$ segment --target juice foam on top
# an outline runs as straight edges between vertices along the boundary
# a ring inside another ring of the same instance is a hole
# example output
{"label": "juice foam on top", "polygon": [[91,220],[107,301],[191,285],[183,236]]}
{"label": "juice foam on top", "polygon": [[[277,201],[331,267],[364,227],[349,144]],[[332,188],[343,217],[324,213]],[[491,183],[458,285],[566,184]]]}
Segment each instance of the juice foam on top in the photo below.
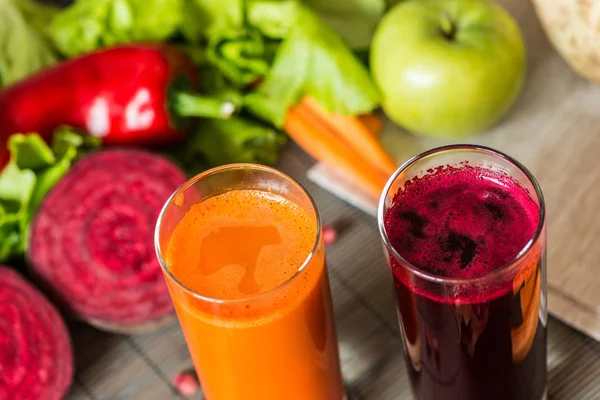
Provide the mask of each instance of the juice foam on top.
{"label": "juice foam on top", "polygon": [[300,206],[276,194],[254,190],[234,190],[210,198],[193,206],[184,216],[174,230],[167,249],[166,262],[173,274],[185,285],[199,294],[217,299],[237,299],[266,292],[282,284],[295,274],[311,252],[316,238],[316,224]]}
{"label": "juice foam on top", "polygon": [[386,231],[392,245],[400,255],[413,265],[422,270],[441,277],[480,277],[513,260],[533,236],[538,224],[539,207],[522,186],[512,178],[486,168],[465,165],[457,168],[447,166],[428,171],[426,175],[409,180],[395,195],[392,206],[387,212],[384,219]]}

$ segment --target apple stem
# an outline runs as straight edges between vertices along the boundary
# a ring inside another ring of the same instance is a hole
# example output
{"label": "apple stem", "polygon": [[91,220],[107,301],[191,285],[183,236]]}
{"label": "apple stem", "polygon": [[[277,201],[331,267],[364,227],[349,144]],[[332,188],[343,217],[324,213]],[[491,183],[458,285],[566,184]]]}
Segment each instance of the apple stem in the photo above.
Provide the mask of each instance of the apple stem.
{"label": "apple stem", "polygon": [[440,19],[440,23],[443,35],[447,38],[446,39],[450,40],[454,39],[455,31],[455,27],[450,17],[447,13],[443,13]]}

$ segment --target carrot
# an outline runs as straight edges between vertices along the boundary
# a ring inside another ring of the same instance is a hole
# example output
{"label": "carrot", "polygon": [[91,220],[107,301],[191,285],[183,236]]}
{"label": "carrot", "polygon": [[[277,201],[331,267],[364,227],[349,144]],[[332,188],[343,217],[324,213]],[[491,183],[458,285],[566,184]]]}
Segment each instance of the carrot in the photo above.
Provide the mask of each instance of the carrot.
{"label": "carrot", "polygon": [[358,153],[362,155],[372,166],[378,170],[388,178],[396,171],[397,165],[381,144],[358,119],[357,117],[336,115],[327,113],[313,98],[306,96],[301,103],[323,120],[330,124],[337,134],[352,148]]}
{"label": "carrot", "polygon": [[379,137],[382,129],[383,129],[383,122],[381,118],[377,114],[373,113],[369,113],[367,114],[362,114],[357,117],[358,119],[367,129],[375,138]]}
{"label": "carrot", "polygon": [[304,105],[300,104],[289,108],[284,127],[290,137],[311,156],[337,170],[359,185],[368,195],[375,199],[379,198],[388,178],[376,169],[363,157],[353,149],[313,112]]}

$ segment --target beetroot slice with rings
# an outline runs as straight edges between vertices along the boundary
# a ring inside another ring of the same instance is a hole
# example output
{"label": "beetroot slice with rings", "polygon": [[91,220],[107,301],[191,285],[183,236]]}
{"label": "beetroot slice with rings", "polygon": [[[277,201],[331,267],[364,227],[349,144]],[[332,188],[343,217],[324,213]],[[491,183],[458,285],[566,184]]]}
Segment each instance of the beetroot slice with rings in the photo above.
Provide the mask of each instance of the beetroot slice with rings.
{"label": "beetroot slice with rings", "polygon": [[160,210],[169,197],[185,180],[184,173],[164,158],[145,151],[126,149],[113,149],[94,153],[77,162],[45,198],[32,224],[28,255],[28,261],[34,273],[59,300],[65,308],[77,317],[103,330],[120,333],[144,333],[155,329],[174,318],[174,310],[160,266],[154,251],[153,234]]}
{"label": "beetroot slice with rings", "polygon": [[73,373],[73,354],[69,335],[64,323],[55,307],[35,288],[16,272],[7,267],[0,266],[0,400],[61,400],[71,385]]}

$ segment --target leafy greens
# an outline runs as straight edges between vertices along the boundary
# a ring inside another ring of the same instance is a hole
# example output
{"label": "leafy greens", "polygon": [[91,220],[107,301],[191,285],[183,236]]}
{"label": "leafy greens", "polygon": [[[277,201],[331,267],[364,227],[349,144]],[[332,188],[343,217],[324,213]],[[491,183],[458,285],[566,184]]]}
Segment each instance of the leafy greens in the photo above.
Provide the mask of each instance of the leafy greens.
{"label": "leafy greens", "polygon": [[183,153],[180,157],[188,170],[193,170],[199,166],[210,167],[232,163],[245,162],[272,165],[277,161],[280,147],[287,142],[285,135],[271,127],[265,125],[252,119],[238,116],[225,120],[212,119],[204,121],[197,131],[192,134],[183,148]]}
{"label": "leafy greens", "polygon": [[118,44],[143,41],[159,41],[167,39],[179,29],[183,18],[182,0],[78,0],[70,6],[56,15],[52,22],[50,34],[56,46],[62,54],[71,57],[105,47]]}
{"label": "leafy greens", "polygon": [[27,76],[52,64],[56,61],[56,55],[41,31],[37,29],[42,19],[48,19],[52,14],[53,8],[34,5],[27,0],[0,0],[0,87],[9,85]]}
{"label": "leafy greens", "polygon": [[9,138],[8,147],[11,154],[11,160],[0,173],[0,263],[11,257],[21,255],[26,250],[29,232],[29,226],[35,213],[45,196],[68,170],[77,158],[100,145],[97,138],[89,136],[83,136],[65,127],[58,129],[55,133],[52,147],[48,146],[38,134],[14,134]]}
{"label": "leafy greens", "polygon": [[387,6],[386,1],[382,0],[304,0],[304,3],[314,11],[333,29],[338,33],[351,48],[356,49],[367,49],[370,45],[373,33],[377,25],[384,14]]}
{"label": "leafy greens", "polygon": [[269,68],[269,64],[265,58],[265,43],[263,38],[257,30],[251,28],[246,29],[230,29],[222,32],[211,37],[207,48],[207,55],[208,61],[218,68],[221,73],[235,86],[239,87],[243,87],[266,75]]}
{"label": "leafy greens", "polygon": [[181,32],[186,40],[181,46],[196,59],[216,67],[235,90],[245,90],[254,83],[262,81],[261,87],[247,96],[246,109],[277,127],[282,127],[287,109],[305,95],[312,95],[328,112],[351,115],[369,112],[380,102],[379,95],[365,67],[351,51],[339,32],[349,41],[359,47],[369,42],[372,31],[391,0],[238,0],[77,0],[74,4],[58,14],[54,20],[50,31],[56,45],[63,54],[72,56],[106,46],[128,42],[169,39]]}
{"label": "leafy greens", "polygon": [[[201,120],[196,131],[188,135],[185,143],[176,151],[185,165],[207,167],[234,162],[274,163],[287,137],[280,131],[288,108],[307,95],[313,96],[328,112],[346,115],[356,115],[372,111],[380,102],[379,94],[366,69],[349,47],[347,41],[361,47],[357,37],[370,32],[373,24],[364,21],[377,21],[391,0],[164,0],[76,0],[73,4],[55,15],[48,32],[54,44],[62,55],[71,57],[107,46],[142,41],[169,41],[178,45],[192,57],[200,71],[203,93],[209,95],[231,94],[244,99],[241,113],[228,120]],[[0,260],[24,250],[29,221],[42,198],[66,171],[85,145],[77,134],[56,134],[54,146],[49,147],[35,135],[15,135],[10,141],[12,160],[0,175]],[[0,13],[0,25],[5,19],[39,41],[49,54],[47,62],[55,61],[40,32],[43,18],[32,18],[29,26],[22,17],[34,9],[16,15],[17,7],[10,6],[9,18]],[[8,4],[32,0],[0,0],[0,11]],[[29,46],[15,45],[9,50],[16,55]],[[5,80],[6,72],[0,56],[0,79]],[[4,32],[0,28],[0,45]],[[36,55],[46,54],[37,49]],[[336,18],[345,23],[336,24]]]}
{"label": "leafy greens", "polygon": [[295,13],[298,5],[305,6],[315,12],[349,44],[353,49],[363,49],[368,47],[375,28],[387,9],[400,0],[246,0],[185,0],[184,5],[183,32],[189,40],[197,41],[204,37],[209,37],[221,30],[237,26],[241,26],[244,21],[244,4],[247,9],[247,16],[249,24],[260,30],[262,34],[270,38],[282,39],[286,36],[289,29],[295,21]]}
{"label": "leafy greens", "polygon": [[370,112],[379,105],[380,95],[365,67],[346,46],[342,39],[330,28],[326,25],[308,8],[299,5],[296,10],[296,22],[291,27],[286,37],[278,49],[274,62],[268,74],[258,90],[249,94],[246,98],[246,106],[253,112],[279,127],[283,125],[287,109],[306,95],[314,97],[328,112],[344,115],[355,115]]}
{"label": "leafy greens", "polygon": [[[279,152],[282,146],[288,141],[285,134],[242,111],[240,115],[227,119],[206,119],[201,121],[194,132],[188,133],[184,144],[175,149],[173,156],[181,162],[188,171],[193,174],[198,172],[202,169],[237,162],[249,162],[263,164],[273,164],[277,161]],[[200,70],[201,86],[207,95],[226,98],[230,92],[239,93],[215,66],[205,66]]]}

